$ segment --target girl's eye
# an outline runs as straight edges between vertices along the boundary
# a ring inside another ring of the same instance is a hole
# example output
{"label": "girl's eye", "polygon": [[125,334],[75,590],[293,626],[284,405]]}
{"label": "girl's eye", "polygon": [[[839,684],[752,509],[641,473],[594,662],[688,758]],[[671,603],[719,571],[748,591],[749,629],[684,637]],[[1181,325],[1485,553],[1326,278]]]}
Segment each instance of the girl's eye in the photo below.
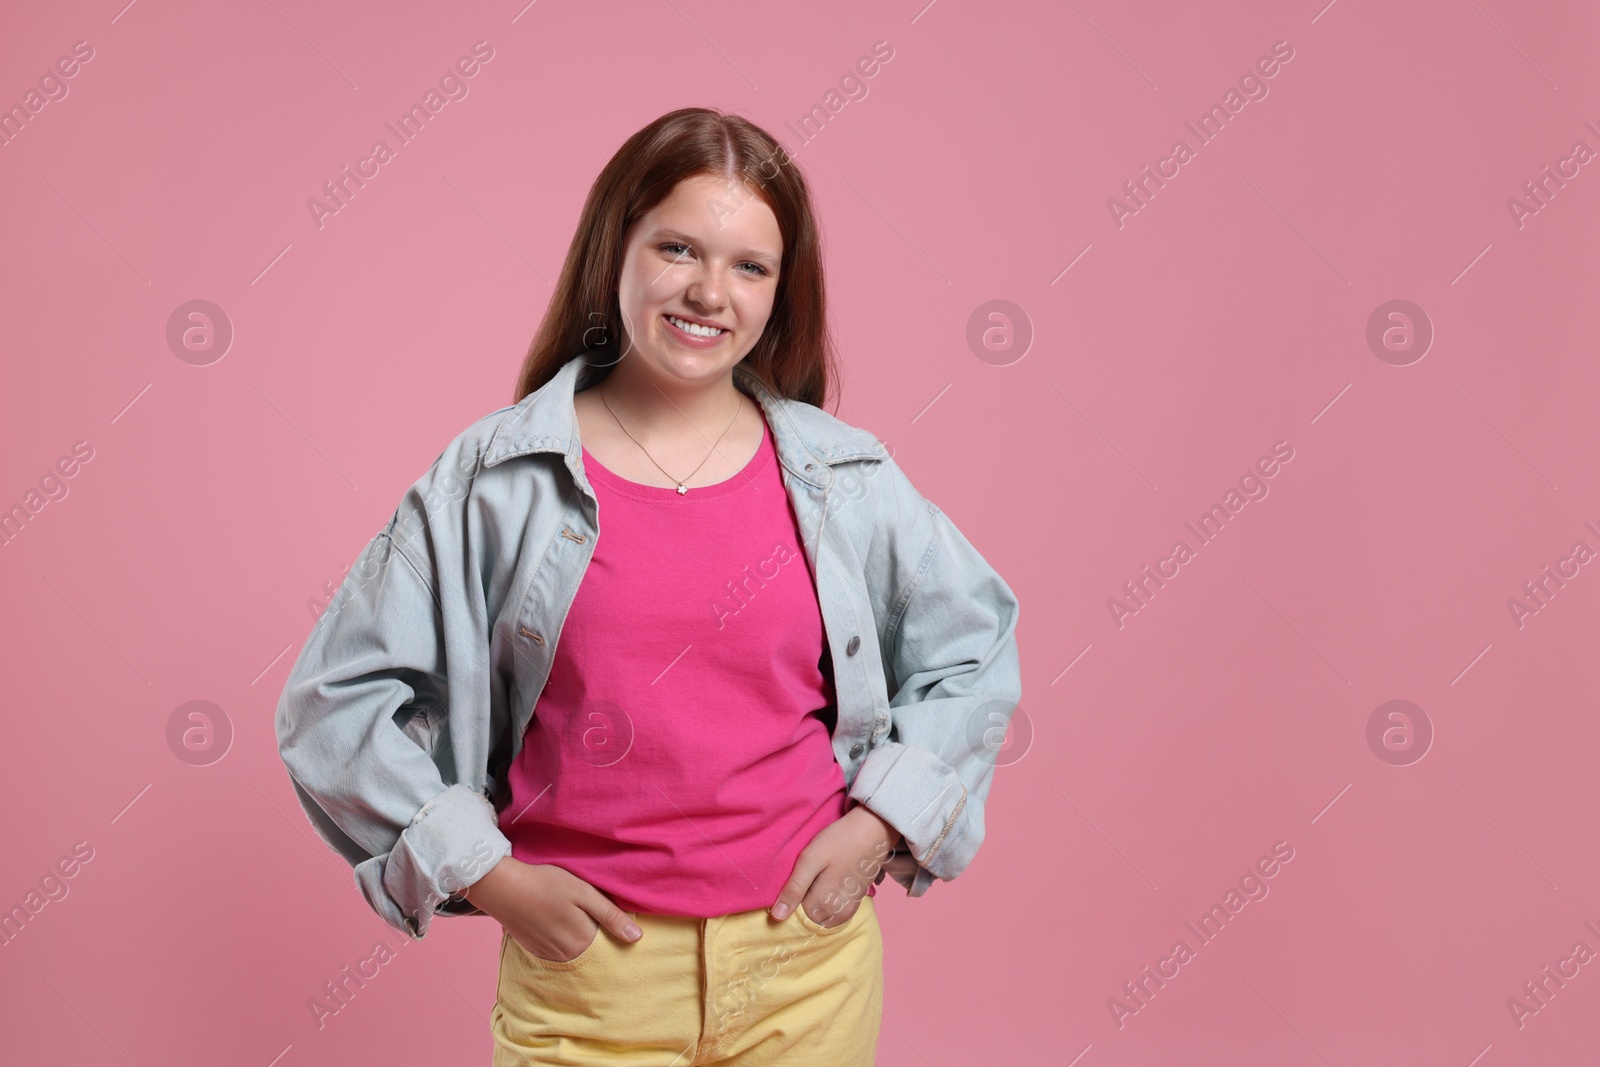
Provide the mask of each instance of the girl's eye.
{"label": "girl's eye", "polygon": [[[659,246],[660,250],[667,253],[677,259],[684,259],[684,252],[688,251],[688,247],[680,242],[670,242]],[[740,266],[752,267],[757,274],[753,276],[767,276],[770,272],[760,264],[752,261],[747,261]],[[681,249],[683,252],[674,251]]]}

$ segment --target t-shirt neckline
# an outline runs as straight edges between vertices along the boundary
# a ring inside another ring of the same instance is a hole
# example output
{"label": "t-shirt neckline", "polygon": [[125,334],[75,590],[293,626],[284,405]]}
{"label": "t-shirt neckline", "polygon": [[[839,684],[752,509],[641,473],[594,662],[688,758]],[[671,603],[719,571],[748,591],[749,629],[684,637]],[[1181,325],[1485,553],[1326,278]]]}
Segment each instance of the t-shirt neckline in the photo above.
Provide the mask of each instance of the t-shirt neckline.
{"label": "t-shirt neckline", "polygon": [[686,494],[679,494],[676,488],[649,485],[626,479],[606,467],[585,448],[580,447],[585,471],[590,480],[618,494],[647,502],[673,502],[680,505],[689,501],[717,499],[740,491],[763,474],[774,457],[769,426],[763,416],[761,442],[750,460],[734,475],[720,482],[702,486],[689,486]]}

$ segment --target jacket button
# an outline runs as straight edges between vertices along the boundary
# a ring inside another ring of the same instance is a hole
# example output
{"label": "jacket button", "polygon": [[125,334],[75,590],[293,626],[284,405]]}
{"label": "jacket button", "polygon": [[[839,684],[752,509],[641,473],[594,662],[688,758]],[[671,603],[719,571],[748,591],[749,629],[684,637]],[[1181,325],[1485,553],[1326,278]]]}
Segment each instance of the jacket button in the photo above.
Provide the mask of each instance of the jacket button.
{"label": "jacket button", "polygon": [[865,750],[865,745],[858,743],[851,747],[849,754],[852,759],[860,758]]}
{"label": "jacket button", "polygon": [[860,644],[860,640],[859,636],[853,636],[846,645],[846,654],[853,656],[858,651]]}
{"label": "jacket button", "polygon": [[810,471],[814,470],[815,465],[811,463],[807,463],[804,468],[806,471]]}

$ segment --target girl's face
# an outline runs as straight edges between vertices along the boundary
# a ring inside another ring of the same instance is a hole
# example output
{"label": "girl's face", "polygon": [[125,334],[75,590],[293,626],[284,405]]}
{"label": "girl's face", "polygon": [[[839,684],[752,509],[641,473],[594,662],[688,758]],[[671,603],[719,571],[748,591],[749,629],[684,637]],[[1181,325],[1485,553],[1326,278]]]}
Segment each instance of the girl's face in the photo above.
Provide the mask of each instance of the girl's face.
{"label": "girl's face", "polygon": [[716,176],[702,175],[682,180],[665,200],[635,222],[627,235],[618,293],[625,335],[623,351],[662,385],[705,383],[730,371],[758,342],[774,304],[783,245],[780,229],[772,210],[745,185]]}

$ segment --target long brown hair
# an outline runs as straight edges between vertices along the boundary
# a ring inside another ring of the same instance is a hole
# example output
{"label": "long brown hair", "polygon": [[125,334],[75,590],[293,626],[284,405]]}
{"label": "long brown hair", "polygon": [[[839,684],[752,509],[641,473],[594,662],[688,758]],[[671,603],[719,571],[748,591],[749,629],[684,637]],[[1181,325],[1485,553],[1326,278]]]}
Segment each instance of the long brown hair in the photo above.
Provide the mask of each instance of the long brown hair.
{"label": "long brown hair", "polygon": [[836,356],[827,324],[820,239],[807,184],[795,163],[770,134],[742,117],[707,108],[684,108],[665,114],[631,136],[603,168],[590,189],[551,300],[522,365],[513,397],[516,403],[550,380],[568,360],[581,356],[602,369],[616,362],[624,339],[617,291],[628,227],[661,202],[685,179],[709,174],[737,181],[771,208],[780,227],[783,248],[773,308],[760,338],[742,362],[774,393],[822,407],[837,376]]}

